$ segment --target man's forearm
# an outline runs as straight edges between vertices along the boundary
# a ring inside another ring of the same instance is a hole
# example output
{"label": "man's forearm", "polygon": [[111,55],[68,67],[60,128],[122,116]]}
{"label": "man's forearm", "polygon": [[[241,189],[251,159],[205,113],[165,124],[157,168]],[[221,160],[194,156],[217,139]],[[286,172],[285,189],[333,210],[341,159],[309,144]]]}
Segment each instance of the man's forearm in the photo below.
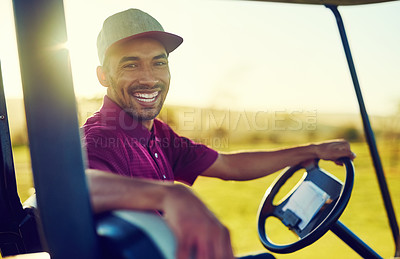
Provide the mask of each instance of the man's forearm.
{"label": "man's forearm", "polygon": [[302,147],[299,147],[284,149],[273,151],[245,152],[228,154],[220,154],[218,159],[219,159],[222,165],[214,170],[211,175],[208,175],[206,171],[203,176],[212,176],[217,175],[217,177],[226,180],[251,180],[266,176],[288,166],[296,165],[305,160],[317,158],[312,146],[306,146]]}
{"label": "man's forearm", "polygon": [[341,157],[350,157],[352,160],[355,156],[351,151],[348,142],[341,140],[337,141],[333,141],[307,145],[271,151],[249,152],[244,152],[233,154],[220,154],[216,162],[201,175],[206,176],[215,177],[227,180],[249,180],[259,178],[270,174],[289,166],[293,166],[307,160],[316,159],[322,159],[335,161]]}
{"label": "man's forearm", "polygon": [[154,210],[163,210],[163,199],[165,198],[168,191],[168,186],[173,185],[170,183],[165,183],[157,181],[125,177],[97,170],[88,169],[86,172],[87,179],[89,186],[92,206],[95,213],[111,210],[118,209]]}
{"label": "man's forearm", "polygon": [[100,212],[118,209],[149,210],[158,210],[164,212],[164,218],[175,235],[177,242],[177,258],[188,258],[193,251],[196,253],[196,258],[204,257],[209,258],[223,258],[234,259],[228,229],[224,227],[207,207],[187,188],[180,184],[167,183],[151,180],[145,180],[120,176],[96,170],[87,170],[86,174],[89,186],[92,205],[95,212]]}

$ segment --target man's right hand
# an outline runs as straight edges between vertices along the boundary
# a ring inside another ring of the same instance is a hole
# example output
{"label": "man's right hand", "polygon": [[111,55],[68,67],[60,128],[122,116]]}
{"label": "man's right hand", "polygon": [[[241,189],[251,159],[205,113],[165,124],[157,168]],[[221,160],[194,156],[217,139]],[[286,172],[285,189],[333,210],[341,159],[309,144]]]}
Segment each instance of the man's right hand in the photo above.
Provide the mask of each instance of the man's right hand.
{"label": "man's right hand", "polygon": [[163,211],[167,222],[177,239],[177,259],[189,259],[191,254],[194,254],[196,259],[234,259],[231,245],[229,233],[226,227],[224,227],[207,207],[187,188],[182,185],[144,179],[130,178],[110,173],[92,169],[87,169],[86,173],[90,191],[91,200],[94,212],[99,213],[105,211],[122,209],[135,210],[156,210]]}
{"label": "man's right hand", "polygon": [[179,184],[170,185],[166,196],[164,197],[163,206],[166,220],[176,237],[177,241],[177,259],[186,259],[193,255],[197,259],[230,259],[234,258],[231,245],[229,232],[227,228],[221,224],[217,218],[213,214],[189,189]]}

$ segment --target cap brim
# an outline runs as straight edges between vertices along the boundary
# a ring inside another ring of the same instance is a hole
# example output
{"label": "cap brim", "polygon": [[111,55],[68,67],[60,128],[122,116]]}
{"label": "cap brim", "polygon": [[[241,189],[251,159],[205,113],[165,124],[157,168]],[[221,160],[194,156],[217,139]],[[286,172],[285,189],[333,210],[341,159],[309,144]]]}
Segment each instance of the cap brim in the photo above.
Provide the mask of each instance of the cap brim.
{"label": "cap brim", "polygon": [[149,32],[145,32],[130,36],[115,42],[108,48],[106,52],[112,47],[122,43],[128,41],[140,38],[151,38],[156,40],[163,44],[167,52],[167,53],[171,53],[173,51],[182,44],[183,40],[183,38],[177,35],[171,33],[160,31],[147,31]]}

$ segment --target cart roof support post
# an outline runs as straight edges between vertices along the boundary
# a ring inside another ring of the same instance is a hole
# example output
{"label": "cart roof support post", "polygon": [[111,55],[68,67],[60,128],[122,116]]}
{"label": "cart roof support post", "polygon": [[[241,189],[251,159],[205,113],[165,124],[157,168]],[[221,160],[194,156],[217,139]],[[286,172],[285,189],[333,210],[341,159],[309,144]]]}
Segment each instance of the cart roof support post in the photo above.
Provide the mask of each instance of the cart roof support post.
{"label": "cart roof support post", "polygon": [[53,259],[64,258],[100,258],[97,240],[86,181],[80,141],[79,127],[68,52],[64,45],[67,40],[63,0],[39,0],[33,1],[13,0],[13,3],[25,106],[31,154],[32,167],[39,211],[42,222],[43,232],[48,251]]}
{"label": "cart roof support post", "polygon": [[367,141],[375,169],[382,196],[392,232],[396,247],[395,254],[396,257],[400,257],[400,234],[399,229],[387,184],[377,147],[374,135],[364,102],[356,71],[353,60],[349,44],[347,38],[343,22],[336,5],[326,5],[333,13],[336,19],[343,46],[353,83],[358,102],[363,124],[365,136]]}

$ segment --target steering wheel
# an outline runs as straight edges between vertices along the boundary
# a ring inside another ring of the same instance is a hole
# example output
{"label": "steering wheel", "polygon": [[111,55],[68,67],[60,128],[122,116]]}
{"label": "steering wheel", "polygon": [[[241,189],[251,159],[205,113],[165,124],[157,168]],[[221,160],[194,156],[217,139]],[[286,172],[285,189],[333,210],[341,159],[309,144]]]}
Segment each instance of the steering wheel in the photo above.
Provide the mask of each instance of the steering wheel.
{"label": "steering wheel", "polygon": [[[266,192],[260,204],[258,215],[258,235],[264,247],[273,252],[280,253],[292,253],[311,244],[324,235],[339,218],[347,205],[350,198],[354,180],[354,169],[352,161],[348,158],[340,158],[346,169],[346,175],[344,184],[335,177],[318,166],[318,159],[305,166],[298,165],[289,168],[280,175]],[[270,217],[276,217],[299,237],[298,241],[287,244],[277,244],[272,242],[266,233],[266,220]],[[291,192],[284,201],[277,205],[272,204],[276,195],[281,188],[293,174],[302,168],[306,169],[306,177],[301,180]],[[307,205],[307,210],[304,210],[304,205]]]}

